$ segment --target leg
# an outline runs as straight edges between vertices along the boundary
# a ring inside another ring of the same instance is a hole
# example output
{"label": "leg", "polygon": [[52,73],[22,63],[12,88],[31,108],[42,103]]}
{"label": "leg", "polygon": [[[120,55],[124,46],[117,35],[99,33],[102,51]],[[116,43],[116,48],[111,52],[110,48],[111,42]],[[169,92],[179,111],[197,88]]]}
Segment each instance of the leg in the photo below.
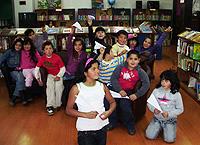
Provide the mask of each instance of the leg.
{"label": "leg", "polygon": [[60,80],[55,82],[55,103],[53,107],[56,108],[61,106],[61,100],[64,88],[63,81],[63,80],[61,77]]}
{"label": "leg", "polygon": [[53,83],[55,83],[54,79],[52,75],[48,74],[47,81],[47,86],[46,90],[47,98],[47,102],[46,107],[51,107],[55,105],[55,84]]}
{"label": "leg", "polygon": [[176,128],[177,122],[176,124],[176,119],[173,120],[169,122],[167,120],[167,122],[163,128],[163,133],[165,143],[166,142],[171,143],[175,142],[176,136]]}
{"label": "leg", "polygon": [[93,145],[97,144],[97,143],[93,134],[84,132],[85,131],[81,132],[79,130],[78,135],[78,145]]}
{"label": "leg", "polygon": [[148,126],[146,130],[146,137],[149,139],[156,139],[161,129],[161,125],[159,121],[155,118],[154,117]]}
{"label": "leg", "polygon": [[32,85],[33,77],[34,79],[33,69],[24,69],[23,72],[23,74],[25,78],[25,86],[27,87],[31,87]]}
{"label": "leg", "polygon": [[96,136],[96,141],[97,139],[96,143],[97,141],[98,145],[106,145],[107,136],[107,132],[103,129],[100,130],[96,132],[98,132]]}

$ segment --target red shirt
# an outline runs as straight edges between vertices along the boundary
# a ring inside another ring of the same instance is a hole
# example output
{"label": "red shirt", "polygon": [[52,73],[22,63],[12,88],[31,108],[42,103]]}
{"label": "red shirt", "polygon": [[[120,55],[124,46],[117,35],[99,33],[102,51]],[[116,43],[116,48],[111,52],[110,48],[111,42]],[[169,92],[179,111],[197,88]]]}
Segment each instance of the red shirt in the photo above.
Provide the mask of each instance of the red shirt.
{"label": "red shirt", "polygon": [[122,68],[119,79],[119,83],[123,90],[132,90],[135,86],[139,79],[139,75],[137,70],[133,69],[135,70],[129,70],[129,69],[125,67],[123,68]]}
{"label": "red shirt", "polygon": [[60,67],[61,69],[64,65],[63,61],[61,60],[60,56],[57,55],[53,53],[51,57],[49,58],[45,55],[43,55],[37,64],[37,67],[42,67],[42,66],[48,70],[46,71],[50,74],[54,75],[54,76],[58,74],[60,70]]}

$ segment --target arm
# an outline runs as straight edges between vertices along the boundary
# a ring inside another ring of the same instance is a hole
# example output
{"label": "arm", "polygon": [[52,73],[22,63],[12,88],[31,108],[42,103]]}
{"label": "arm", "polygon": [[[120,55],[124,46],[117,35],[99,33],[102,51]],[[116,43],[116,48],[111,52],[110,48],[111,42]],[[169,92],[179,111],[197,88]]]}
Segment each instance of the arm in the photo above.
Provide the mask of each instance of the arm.
{"label": "arm", "polygon": [[74,109],[75,99],[76,101],[76,96],[78,95],[79,91],[77,86],[75,84],[71,89],[69,93],[69,97],[66,108],[66,113],[71,116],[78,117],[80,117],[92,119],[96,118],[96,117],[98,113],[96,111],[86,112],[80,112]]}
{"label": "arm", "polygon": [[0,66],[2,66],[2,64],[6,61],[9,56],[10,49],[9,51],[8,49],[5,53],[0,56]]}
{"label": "arm", "polygon": [[92,46],[93,48],[95,44],[94,37],[95,39],[95,37],[93,33],[92,20],[88,19],[87,18],[88,28],[88,33],[89,41]]}
{"label": "arm", "polygon": [[119,93],[122,89],[120,85],[118,80],[121,72],[121,70],[123,66],[121,65],[119,65],[114,71],[111,77],[111,83],[113,87],[114,90]]}
{"label": "arm", "polygon": [[108,101],[110,105],[109,110],[106,111],[99,116],[103,119],[103,120],[109,117],[113,111],[114,111],[116,107],[116,103],[109,90],[105,84],[104,86],[105,96],[107,101]]}
{"label": "arm", "polygon": [[148,90],[150,86],[150,83],[149,78],[145,71],[144,70],[140,68],[139,72],[139,76],[141,83],[142,81],[142,86],[137,90],[136,91],[135,95],[138,97],[140,97],[144,95]]}
{"label": "arm", "polygon": [[65,72],[66,72],[65,66],[63,66],[62,68],[61,66],[59,73],[55,76],[59,77],[63,77]]}
{"label": "arm", "polygon": [[178,91],[178,93],[174,94],[175,99],[176,97],[176,102],[175,109],[172,110],[168,112],[168,117],[171,118],[175,117],[181,114],[184,110],[182,99],[181,95]]}
{"label": "arm", "polygon": [[67,42],[67,51],[68,55],[72,55],[73,49],[73,44],[72,40],[75,33],[75,27],[72,26],[71,31],[67,38],[68,39]]}

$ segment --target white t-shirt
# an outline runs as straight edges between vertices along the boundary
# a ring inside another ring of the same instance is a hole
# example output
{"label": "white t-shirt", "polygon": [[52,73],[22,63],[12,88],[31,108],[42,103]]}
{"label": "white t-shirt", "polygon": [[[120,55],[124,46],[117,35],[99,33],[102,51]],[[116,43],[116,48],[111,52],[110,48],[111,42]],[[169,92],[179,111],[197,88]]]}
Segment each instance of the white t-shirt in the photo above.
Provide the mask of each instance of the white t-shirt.
{"label": "white t-shirt", "polygon": [[90,87],[85,85],[82,83],[77,84],[77,85],[79,92],[79,93],[76,98],[75,103],[77,104],[79,113],[80,112],[84,112],[97,111],[98,113],[98,114],[95,119],[91,119],[80,117],[79,116],[76,123],[76,127],[78,131],[90,131],[99,130],[109,123],[108,120],[109,119],[102,120],[100,117],[101,114],[105,111],[104,102],[105,93],[103,84],[97,81],[95,85]]}

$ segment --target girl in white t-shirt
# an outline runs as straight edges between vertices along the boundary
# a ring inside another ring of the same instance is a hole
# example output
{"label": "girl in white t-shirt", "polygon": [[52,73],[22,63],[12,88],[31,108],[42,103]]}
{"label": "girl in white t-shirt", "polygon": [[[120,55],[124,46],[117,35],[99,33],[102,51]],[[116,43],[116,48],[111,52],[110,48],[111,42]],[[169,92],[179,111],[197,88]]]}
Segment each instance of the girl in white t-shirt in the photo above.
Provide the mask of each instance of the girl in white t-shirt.
{"label": "girl in white t-shirt", "polygon": [[[74,85],[70,91],[66,111],[67,114],[73,116],[78,117],[76,124],[76,127],[78,131],[78,144],[81,145],[106,145],[106,138],[107,134],[105,129],[103,128],[109,123],[108,120],[108,116],[112,113],[116,106],[116,104],[107,87],[103,84],[98,81],[95,81],[98,79],[99,75],[99,64],[97,60],[93,60],[91,57],[90,59],[88,59],[85,65],[84,73],[84,77],[85,77],[83,81]],[[106,111],[104,105],[104,98],[106,98],[110,105],[110,109]],[[78,110],[74,109],[74,108],[75,103],[77,105],[78,109]]]}

